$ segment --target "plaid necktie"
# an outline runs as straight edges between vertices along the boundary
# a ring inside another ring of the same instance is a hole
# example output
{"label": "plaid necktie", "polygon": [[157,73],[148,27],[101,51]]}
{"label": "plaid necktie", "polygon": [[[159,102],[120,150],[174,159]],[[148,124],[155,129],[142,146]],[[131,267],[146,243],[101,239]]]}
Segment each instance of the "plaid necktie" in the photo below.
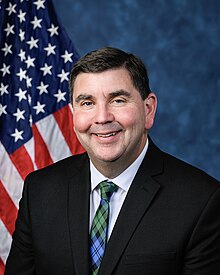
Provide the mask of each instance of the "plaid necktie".
{"label": "plaid necktie", "polygon": [[99,267],[101,263],[104,253],[107,242],[108,231],[109,209],[109,202],[112,195],[117,189],[118,187],[113,183],[109,181],[104,181],[99,184],[99,186],[101,193],[101,199],[100,204],[97,210],[92,224],[90,236],[90,242],[91,240],[90,248],[92,275],[96,275],[98,272]]}

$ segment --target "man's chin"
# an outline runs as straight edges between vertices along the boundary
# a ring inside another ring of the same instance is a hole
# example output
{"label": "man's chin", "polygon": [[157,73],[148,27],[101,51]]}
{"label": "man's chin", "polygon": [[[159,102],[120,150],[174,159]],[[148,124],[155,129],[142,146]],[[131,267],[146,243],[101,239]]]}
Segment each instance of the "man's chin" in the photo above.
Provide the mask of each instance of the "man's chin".
{"label": "man's chin", "polygon": [[110,156],[98,155],[96,156],[90,157],[92,161],[93,160],[95,162],[103,163],[104,165],[104,163],[108,164],[117,162],[120,158],[121,157],[117,155],[113,156]]}

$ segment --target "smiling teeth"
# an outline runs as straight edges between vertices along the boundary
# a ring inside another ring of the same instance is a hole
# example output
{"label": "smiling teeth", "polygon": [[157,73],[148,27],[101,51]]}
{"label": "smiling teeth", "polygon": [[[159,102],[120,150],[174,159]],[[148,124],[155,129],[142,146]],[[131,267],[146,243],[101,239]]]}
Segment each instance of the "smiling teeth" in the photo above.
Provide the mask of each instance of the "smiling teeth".
{"label": "smiling teeth", "polygon": [[116,132],[108,134],[95,134],[99,137],[106,137],[115,136],[116,134]]}

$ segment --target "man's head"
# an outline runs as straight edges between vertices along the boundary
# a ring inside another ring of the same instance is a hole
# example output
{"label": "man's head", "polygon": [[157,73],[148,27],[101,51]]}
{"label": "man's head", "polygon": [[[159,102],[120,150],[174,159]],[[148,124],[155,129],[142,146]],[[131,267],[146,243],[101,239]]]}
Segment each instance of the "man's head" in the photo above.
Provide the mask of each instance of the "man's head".
{"label": "man's head", "polygon": [[77,76],[81,73],[96,73],[103,72],[107,70],[114,69],[125,68],[128,72],[130,76],[134,86],[139,92],[143,100],[147,97],[150,92],[149,81],[147,71],[145,66],[141,59],[130,53],[127,53],[119,49],[110,47],[105,47],[89,53],[83,57],[79,59],[74,66],[70,78],[70,92],[71,104],[72,102],[72,96],[74,85],[75,80]]}
{"label": "man's head", "polygon": [[80,142],[87,152],[91,160],[98,170],[108,178],[112,178],[118,175],[128,167],[139,155],[143,149],[146,143],[148,130],[152,127],[156,110],[156,97],[154,93],[150,92],[149,87],[148,79],[145,67],[141,60],[120,50],[111,48],[106,48],[90,53],[77,62],[72,72],[71,79],[71,84],[73,111],[73,118],[75,131]]}

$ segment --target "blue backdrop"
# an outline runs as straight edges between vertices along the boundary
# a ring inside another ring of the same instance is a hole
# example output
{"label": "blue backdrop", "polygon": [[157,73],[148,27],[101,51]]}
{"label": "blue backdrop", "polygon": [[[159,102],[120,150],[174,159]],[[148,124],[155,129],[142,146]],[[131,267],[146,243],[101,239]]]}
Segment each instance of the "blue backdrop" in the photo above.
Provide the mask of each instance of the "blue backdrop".
{"label": "blue backdrop", "polygon": [[151,89],[157,94],[159,103],[155,124],[151,132],[152,138],[160,148],[204,170],[220,180],[220,56],[220,1],[216,0],[209,1],[203,0],[184,1],[180,0],[136,0],[105,1],[101,0],[54,0],[54,4],[63,24],[76,47],[80,55],[104,46],[114,46],[132,52],[142,58],[148,69]]}

